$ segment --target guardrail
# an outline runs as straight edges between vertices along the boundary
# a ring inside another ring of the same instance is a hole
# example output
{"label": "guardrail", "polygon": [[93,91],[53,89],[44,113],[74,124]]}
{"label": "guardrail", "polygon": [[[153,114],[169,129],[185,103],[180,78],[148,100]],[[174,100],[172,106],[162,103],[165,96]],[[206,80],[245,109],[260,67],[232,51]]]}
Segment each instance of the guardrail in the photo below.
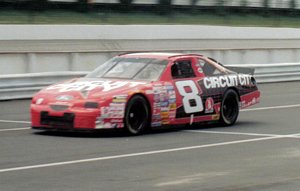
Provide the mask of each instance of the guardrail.
{"label": "guardrail", "polygon": [[[81,77],[87,74],[87,71],[77,72],[71,72],[67,71],[65,72],[48,72],[40,73],[24,74],[2,75],[0,77],[0,100],[7,100],[18,99],[31,98],[34,93],[47,86],[58,82],[73,78]],[[234,65],[230,66],[246,67],[255,68],[255,73],[254,75],[258,83],[262,83],[279,82],[300,80],[300,63],[282,63],[278,64],[264,64]]]}
{"label": "guardrail", "polygon": [[48,72],[40,73],[20,74],[4,75],[0,75],[0,100],[9,100],[16,99],[31,98],[33,95],[35,93],[41,89],[49,85],[62,81],[83,76],[89,72],[69,72],[65,71],[67,72]]}
{"label": "guardrail", "polygon": [[254,75],[258,83],[282,82],[289,81],[293,81],[300,80],[300,63],[279,63],[277,64],[253,64],[245,66],[240,66],[243,67],[248,67],[255,68],[255,73]]}

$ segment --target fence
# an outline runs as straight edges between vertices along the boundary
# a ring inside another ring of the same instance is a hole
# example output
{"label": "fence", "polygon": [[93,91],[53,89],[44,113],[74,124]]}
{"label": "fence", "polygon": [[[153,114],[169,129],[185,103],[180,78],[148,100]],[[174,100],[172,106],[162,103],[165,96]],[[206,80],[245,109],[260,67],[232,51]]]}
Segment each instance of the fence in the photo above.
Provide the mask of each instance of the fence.
{"label": "fence", "polygon": [[191,6],[200,7],[217,7],[221,6],[230,7],[238,7],[261,8],[265,8],[288,9],[300,9],[300,0],[4,0],[0,2],[1,3],[19,4],[26,3],[30,3],[33,5],[42,5],[46,6],[48,4],[77,4],[82,5],[86,4],[95,5],[99,4],[100,5],[116,5],[118,4],[127,6],[130,5],[143,5],[148,6],[146,5],[165,6],[188,6],[193,7]]}
{"label": "fence", "polygon": [[[294,8],[299,9],[300,7],[300,0],[87,0],[86,3],[95,4],[126,4],[149,5],[164,5],[168,4],[176,6],[180,5],[181,6],[221,6],[236,7],[234,6],[243,7],[257,7],[280,8]],[[49,2],[55,2],[76,3],[80,1],[76,0],[49,0]]]}

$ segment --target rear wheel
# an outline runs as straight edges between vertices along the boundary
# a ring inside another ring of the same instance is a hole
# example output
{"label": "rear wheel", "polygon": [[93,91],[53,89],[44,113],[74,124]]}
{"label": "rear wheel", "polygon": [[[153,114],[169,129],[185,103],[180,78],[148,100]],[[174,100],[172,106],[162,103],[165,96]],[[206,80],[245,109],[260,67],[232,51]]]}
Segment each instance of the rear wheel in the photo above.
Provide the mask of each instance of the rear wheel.
{"label": "rear wheel", "polygon": [[143,96],[137,95],[130,99],[127,105],[125,115],[125,120],[124,118],[125,125],[127,132],[128,132],[133,135],[138,135],[143,133],[149,123],[149,108],[147,102]]}
{"label": "rear wheel", "polygon": [[233,125],[236,121],[238,117],[239,113],[239,105],[238,96],[237,92],[231,89],[230,89],[226,91],[223,98],[220,111],[220,118],[219,123],[224,126],[229,126]]}

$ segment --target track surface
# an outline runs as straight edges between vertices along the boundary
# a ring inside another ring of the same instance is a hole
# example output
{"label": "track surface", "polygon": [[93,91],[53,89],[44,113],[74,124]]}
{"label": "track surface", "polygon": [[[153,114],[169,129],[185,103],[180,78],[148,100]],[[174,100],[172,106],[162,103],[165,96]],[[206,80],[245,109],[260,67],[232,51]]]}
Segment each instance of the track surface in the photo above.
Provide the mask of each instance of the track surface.
{"label": "track surface", "polygon": [[292,83],[262,84],[259,87],[262,92],[262,99],[260,104],[250,110],[242,111],[235,126],[228,128],[207,126],[191,129],[185,129],[162,131],[156,131],[139,137],[130,137],[117,133],[82,134],[66,133],[41,133],[29,129],[29,100],[23,100],[0,102],[0,191],[20,190],[24,191],[57,190],[71,191],[92,190],[168,190],[241,191],[250,191],[254,190],[267,191],[281,190],[298,191],[300,186],[300,82],[290,82]]}

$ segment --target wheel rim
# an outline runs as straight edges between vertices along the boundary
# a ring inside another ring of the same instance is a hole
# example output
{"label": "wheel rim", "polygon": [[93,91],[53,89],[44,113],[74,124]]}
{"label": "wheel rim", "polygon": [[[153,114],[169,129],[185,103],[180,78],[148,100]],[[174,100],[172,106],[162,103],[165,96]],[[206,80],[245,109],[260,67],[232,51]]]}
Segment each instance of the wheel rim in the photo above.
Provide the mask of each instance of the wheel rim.
{"label": "wheel rim", "polygon": [[130,128],[131,129],[136,132],[137,132],[140,130],[141,130],[145,123],[145,118],[147,117],[146,110],[142,102],[138,101],[137,101],[129,108],[127,116],[127,123]]}

